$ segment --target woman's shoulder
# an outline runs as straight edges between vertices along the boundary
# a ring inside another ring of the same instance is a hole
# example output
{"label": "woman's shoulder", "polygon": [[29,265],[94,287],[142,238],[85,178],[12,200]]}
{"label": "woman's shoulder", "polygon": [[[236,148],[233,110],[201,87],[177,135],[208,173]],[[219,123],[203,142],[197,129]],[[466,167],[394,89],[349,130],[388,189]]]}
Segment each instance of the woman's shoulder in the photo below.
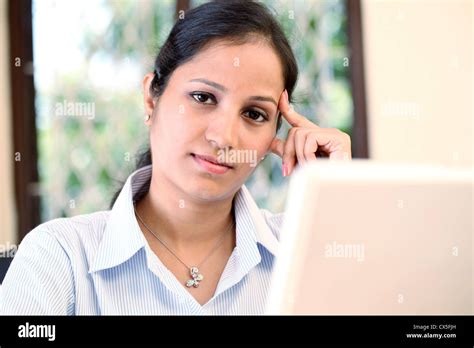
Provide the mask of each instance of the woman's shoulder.
{"label": "woman's shoulder", "polygon": [[41,242],[45,235],[55,240],[66,250],[75,249],[79,246],[84,246],[92,243],[95,244],[101,239],[106,227],[110,211],[101,211],[88,214],[84,214],[66,218],[58,218],[47,221],[37,226],[26,235],[24,240],[26,239],[33,241]]}
{"label": "woman's shoulder", "polygon": [[5,314],[25,315],[38,314],[61,315],[74,313],[75,303],[75,280],[77,274],[82,275],[87,273],[87,267],[104,232],[109,212],[104,211],[85,215],[80,215],[68,218],[60,218],[48,221],[37,226],[24,237],[17,250],[13,250],[14,256],[2,284],[2,297],[0,303],[0,313]]}

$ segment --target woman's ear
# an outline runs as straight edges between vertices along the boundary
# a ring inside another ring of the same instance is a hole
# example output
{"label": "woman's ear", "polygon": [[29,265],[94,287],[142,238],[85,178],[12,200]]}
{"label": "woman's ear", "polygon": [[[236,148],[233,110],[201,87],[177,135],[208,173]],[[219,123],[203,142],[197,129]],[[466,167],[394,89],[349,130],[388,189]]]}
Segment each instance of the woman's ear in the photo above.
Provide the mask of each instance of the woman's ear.
{"label": "woman's ear", "polygon": [[143,89],[144,103],[145,114],[151,117],[146,117],[144,122],[148,125],[150,125],[152,120],[151,119],[155,105],[155,99],[151,93],[150,90],[151,83],[154,77],[154,73],[149,73],[144,76],[144,78],[142,84]]}

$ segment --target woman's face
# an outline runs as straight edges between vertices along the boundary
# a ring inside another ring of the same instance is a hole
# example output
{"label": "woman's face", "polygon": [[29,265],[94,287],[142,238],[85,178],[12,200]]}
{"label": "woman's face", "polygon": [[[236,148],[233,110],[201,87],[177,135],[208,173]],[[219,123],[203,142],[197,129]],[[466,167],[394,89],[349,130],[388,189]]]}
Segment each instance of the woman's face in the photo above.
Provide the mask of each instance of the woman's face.
{"label": "woman's face", "polygon": [[[254,170],[255,166],[268,151],[276,131],[277,105],[284,88],[282,67],[278,58],[273,49],[263,43],[255,42],[237,46],[216,43],[203,50],[191,60],[177,68],[171,76],[164,92],[156,104],[150,122],[150,141],[152,152],[153,174],[166,179],[186,194],[196,199],[205,201],[226,199],[233,196]],[[199,156],[212,156],[220,162],[228,163],[232,168],[212,165]],[[149,86],[149,82],[144,84],[145,91]]]}

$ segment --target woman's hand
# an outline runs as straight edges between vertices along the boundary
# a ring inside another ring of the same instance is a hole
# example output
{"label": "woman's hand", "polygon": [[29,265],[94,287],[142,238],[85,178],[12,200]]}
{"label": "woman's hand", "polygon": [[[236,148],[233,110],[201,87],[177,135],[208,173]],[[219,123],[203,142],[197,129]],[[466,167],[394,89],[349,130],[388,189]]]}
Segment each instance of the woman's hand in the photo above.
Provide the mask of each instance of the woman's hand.
{"label": "woman's hand", "polygon": [[308,162],[316,160],[317,156],[324,157],[329,157],[330,160],[351,160],[351,140],[349,135],[335,128],[322,128],[313,123],[303,116],[297,113],[289,104],[287,91],[285,90],[280,97],[279,103],[278,107],[284,117],[292,127],[289,131],[286,140],[282,140],[276,137],[270,145],[270,151],[276,154],[282,158],[282,166],[283,176],[291,175],[296,165],[302,165]]}

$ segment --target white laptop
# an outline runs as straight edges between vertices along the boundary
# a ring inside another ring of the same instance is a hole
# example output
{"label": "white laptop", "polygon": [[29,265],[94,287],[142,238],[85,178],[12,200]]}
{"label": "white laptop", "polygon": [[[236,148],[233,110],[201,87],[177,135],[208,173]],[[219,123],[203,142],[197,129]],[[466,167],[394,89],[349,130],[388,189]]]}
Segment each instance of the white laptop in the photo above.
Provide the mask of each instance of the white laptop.
{"label": "white laptop", "polygon": [[423,166],[375,163],[368,160],[355,160],[343,163],[320,159],[297,170],[291,177],[279,252],[275,266],[267,310],[267,314],[307,314],[326,315],[339,314],[473,314],[473,172],[468,170]]}

